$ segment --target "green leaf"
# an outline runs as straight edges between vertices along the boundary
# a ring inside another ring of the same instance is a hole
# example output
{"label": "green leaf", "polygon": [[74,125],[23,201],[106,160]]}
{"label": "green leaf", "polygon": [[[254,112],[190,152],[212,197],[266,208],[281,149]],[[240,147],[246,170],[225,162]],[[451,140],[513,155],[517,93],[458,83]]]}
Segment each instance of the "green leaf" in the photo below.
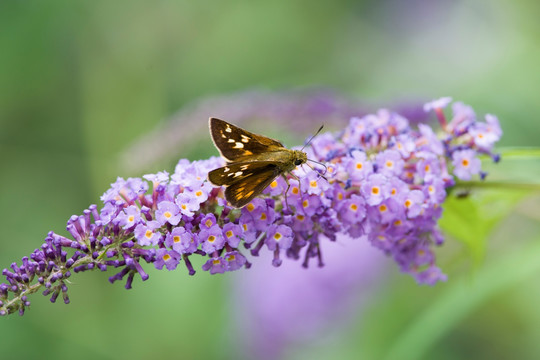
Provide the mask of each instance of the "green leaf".
{"label": "green leaf", "polygon": [[475,265],[478,265],[482,260],[484,256],[486,247],[486,241],[489,235],[500,221],[504,218],[527,193],[524,191],[506,191],[491,189],[476,189],[474,192],[463,198],[459,198],[451,195],[446,199],[443,206],[444,210],[442,218],[439,223],[443,231],[465,245]]}
{"label": "green leaf", "polygon": [[499,149],[502,155],[503,163],[494,164],[489,158],[483,161],[482,168],[490,173],[486,181],[480,181],[458,182],[455,187],[460,189],[471,190],[469,196],[460,198],[450,195],[443,205],[444,210],[440,225],[444,232],[464,244],[472,259],[474,264],[478,265],[484,257],[487,238],[497,225],[515,206],[518,202],[533,191],[540,191],[540,184],[531,182],[532,179],[537,179],[537,174],[539,170],[540,148],[533,148],[516,147]]}

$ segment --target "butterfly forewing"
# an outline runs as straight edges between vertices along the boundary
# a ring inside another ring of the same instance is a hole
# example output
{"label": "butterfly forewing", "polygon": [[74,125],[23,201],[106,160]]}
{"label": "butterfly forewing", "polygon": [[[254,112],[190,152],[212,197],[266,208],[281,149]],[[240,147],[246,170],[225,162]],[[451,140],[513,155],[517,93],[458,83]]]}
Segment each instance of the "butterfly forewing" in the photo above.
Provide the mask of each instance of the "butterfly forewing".
{"label": "butterfly forewing", "polygon": [[214,142],[223,157],[229,162],[246,161],[254,161],[253,156],[262,154],[273,151],[279,150],[284,148],[280,142],[261,135],[254,134],[219,119],[215,118],[210,118],[209,126],[211,135]]}

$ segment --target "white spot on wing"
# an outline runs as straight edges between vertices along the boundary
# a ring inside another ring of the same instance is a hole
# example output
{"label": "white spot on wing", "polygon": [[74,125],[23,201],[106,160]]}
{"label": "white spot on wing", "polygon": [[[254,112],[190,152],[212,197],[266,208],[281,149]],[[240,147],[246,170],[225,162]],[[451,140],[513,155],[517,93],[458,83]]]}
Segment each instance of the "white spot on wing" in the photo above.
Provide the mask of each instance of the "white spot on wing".
{"label": "white spot on wing", "polygon": [[242,175],[244,173],[241,171],[239,171],[235,173],[234,176],[237,177]]}
{"label": "white spot on wing", "polygon": [[244,146],[244,144],[240,142],[236,142],[235,146],[232,148],[237,149],[242,149]]}
{"label": "white spot on wing", "polygon": [[245,143],[248,143],[250,139],[249,137],[245,135],[241,135],[242,139],[240,140]]}
{"label": "white spot on wing", "polygon": [[229,137],[228,142],[231,143],[235,142],[235,140],[230,138]]}
{"label": "white spot on wing", "polygon": [[228,125],[227,128],[225,130],[226,132],[231,133],[232,131],[232,130]]}

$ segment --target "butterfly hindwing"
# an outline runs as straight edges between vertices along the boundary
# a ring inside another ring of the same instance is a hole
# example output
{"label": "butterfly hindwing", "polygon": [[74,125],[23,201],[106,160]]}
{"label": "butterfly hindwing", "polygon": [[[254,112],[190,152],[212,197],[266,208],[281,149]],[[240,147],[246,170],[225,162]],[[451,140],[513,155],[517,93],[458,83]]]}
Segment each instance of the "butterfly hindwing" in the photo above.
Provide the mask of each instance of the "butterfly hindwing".
{"label": "butterfly hindwing", "polygon": [[241,207],[250,202],[253,198],[261,193],[280,173],[279,167],[275,163],[267,161],[250,162],[233,163],[209,172],[208,179],[215,185],[226,185],[225,195],[226,199],[235,207]]}
{"label": "butterfly hindwing", "polygon": [[265,173],[269,172],[276,173],[276,177],[279,173],[279,168],[274,162],[266,161],[257,161],[253,162],[248,162],[230,163],[223,167],[210,171],[208,175],[209,181],[215,185],[221,186],[223,185],[227,186],[242,181],[253,181],[253,179],[258,177],[261,173]]}
{"label": "butterfly hindwing", "polygon": [[283,149],[283,145],[277,141],[261,135],[254,134],[217,118],[210,118],[209,123],[210,131],[213,141],[223,157],[229,162],[246,160],[250,157],[276,150]]}
{"label": "butterfly hindwing", "polygon": [[244,181],[238,181],[229,186],[225,190],[225,197],[233,207],[241,208],[247,204],[257,196],[261,194],[264,189],[266,189],[279,174],[274,166],[269,166],[261,170],[254,178]]}

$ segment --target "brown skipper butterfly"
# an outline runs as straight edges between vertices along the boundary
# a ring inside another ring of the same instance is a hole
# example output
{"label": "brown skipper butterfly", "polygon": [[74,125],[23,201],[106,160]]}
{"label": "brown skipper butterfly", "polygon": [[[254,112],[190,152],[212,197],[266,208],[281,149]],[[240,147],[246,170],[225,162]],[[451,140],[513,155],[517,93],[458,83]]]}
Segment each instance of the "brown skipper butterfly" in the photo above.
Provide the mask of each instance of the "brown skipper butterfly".
{"label": "brown skipper butterfly", "polygon": [[286,175],[298,166],[304,164],[308,160],[306,153],[301,150],[291,150],[284,147],[280,142],[261,135],[254,134],[222,120],[215,118],[209,118],[210,133],[214,143],[221,155],[227,162],[226,166],[210,171],[207,179],[216,186],[225,186],[225,198],[233,207],[240,208],[249,203],[252,199],[261,194],[264,189],[269,186],[276,177],[283,176],[288,184]]}

